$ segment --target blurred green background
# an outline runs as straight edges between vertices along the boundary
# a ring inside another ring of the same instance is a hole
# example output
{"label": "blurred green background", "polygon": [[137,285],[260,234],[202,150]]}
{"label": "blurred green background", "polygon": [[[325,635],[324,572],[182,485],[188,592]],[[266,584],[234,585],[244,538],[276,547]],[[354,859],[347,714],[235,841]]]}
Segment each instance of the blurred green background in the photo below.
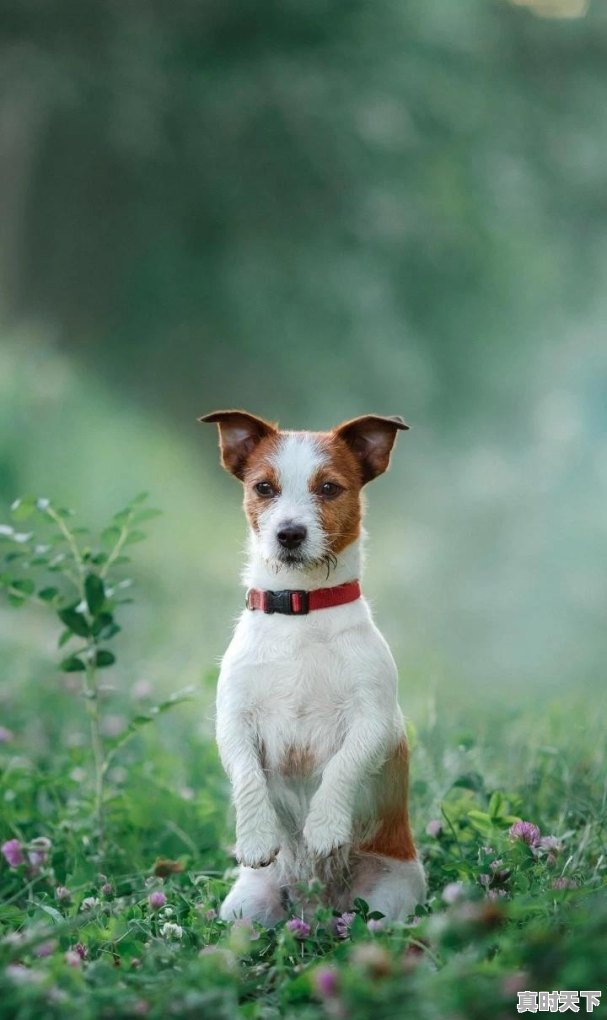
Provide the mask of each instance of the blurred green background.
{"label": "blurred green background", "polygon": [[[0,0],[0,316],[0,500],[5,507],[23,491],[50,496],[98,524],[142,488],[165,513],[137,554],[138,601],[129,614],[120,684],[146,680],[163,692],[198,680],[221,655],[242,599],[238,578],[245,536],[238,485],[219,470],[214,430],[196,425],[196,415],[224,406],[241,406],[289,427],[325,428],[364,411],[405,415],[414,429],[399,439],[390,474],[369,488],[366,590],[396,654],[409,698],[496,697],[505,702],[601,689],[606,655],[607,351],[603,338],[607,306],[607,5],[601,0],[445,0],[309,1],[191,0]],[[55,656],[51,631],[35,610],[0,613],[4,676],[16,683],[35,655]]]}

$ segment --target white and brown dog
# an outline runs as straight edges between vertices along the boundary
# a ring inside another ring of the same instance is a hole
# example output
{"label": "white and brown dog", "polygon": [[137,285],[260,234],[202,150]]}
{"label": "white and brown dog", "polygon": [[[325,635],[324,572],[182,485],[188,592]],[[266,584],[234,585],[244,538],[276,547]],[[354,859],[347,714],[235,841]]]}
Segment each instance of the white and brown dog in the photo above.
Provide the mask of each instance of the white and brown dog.
{"label": "white and brown dog", "polygon": [[390,920],[401,920],[425,898],[425,877],[416,853],[408,816],[408,749],[397,694],[397,670],[388,646],[374,624],[360,589],[361,487],[387,469],[397,431],[408,427],[400,417],[363,416],[325,432],[286,431],[243,411],[229,410],[210,413],[199,420],[218,423],[222,465],[244,484],[244,506],[250,528],[249,560],[244,574],[248,599],[222,663],[217,698],[217,739],[221,758],[233,786],[240,875],[220,909],[223,920],[244,917],[272,926],[296,905],[306,912],[304,888],[315,877],[325,884],[325,903],[345,911],[358,896]]}

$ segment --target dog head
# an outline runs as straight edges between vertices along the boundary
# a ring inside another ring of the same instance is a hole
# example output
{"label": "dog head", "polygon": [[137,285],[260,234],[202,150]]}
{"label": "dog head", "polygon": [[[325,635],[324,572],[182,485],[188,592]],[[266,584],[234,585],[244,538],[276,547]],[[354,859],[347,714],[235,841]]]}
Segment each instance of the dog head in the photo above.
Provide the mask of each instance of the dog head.
{"label": "dog head", "polygon": [[409,427],[400,416],[387,417],[367,415],[348,421],[327,432],[285,431],[262,419],[240,410],[222,410],[204,416],[198,421],[217,423],[222,466],[242,482],[244,489],[244,506],[255,544],[268,564],[304,569],[325,562],[329,565],[337,555],[359,536],[362,516],[361,489],[366,483],[386,471],[397,432]]}

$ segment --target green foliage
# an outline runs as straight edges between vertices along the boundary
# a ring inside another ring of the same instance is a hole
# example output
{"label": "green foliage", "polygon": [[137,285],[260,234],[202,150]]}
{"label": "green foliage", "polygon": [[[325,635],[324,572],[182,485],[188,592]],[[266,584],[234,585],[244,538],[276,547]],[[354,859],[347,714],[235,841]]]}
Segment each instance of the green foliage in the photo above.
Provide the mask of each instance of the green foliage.
{"label": "green foliage", "polygon": [[[41,688],[34,677],[15,690],[7,702],[0,739],[0,811],[1,825],[0,990],[5,1011],[16,1020],[141,1016],[257,1020],[346,1016],[356,1020],[391,1020],[402,1013],[437,1020],[447,1015],[483,1019],[514,1014],[518,989],[600,989],[607,926],[604,790],[605,760],[602,727],[584,713],[544,708],[542,719],[469,705],[449,719],[420,719],[415,730],[411,805],[429,882],[429,900],[406,924],[388,926],[359,899],[352,914],[339,918],[323,906],[303,934],[282,923],[272,932],[247,923],[223,924],[216,913],[232,877],[226,809],[228,792],[213,743],[179,704],[190,696],[184,691],[153,705],[148,690],[107,692],[90,677],[113,656],[107,647],[123,597],[121,556],[130,530],[142,526],[138,501],[116,516],[108,552],[73,525],[73,518],[45,501],[21,501],[14,507],[15,523],[28,522],[31,533],[3,527],[6,598],[17,608],[37,604],[63,627],[61,639],[75,644],[62,684]],[[74,695],[81,675],[86,707],[105,698],[124,715],[116,733],[103,726],[114,719],[103,700],[88,742],[74,738],[82,724],[83,708]],[[527,842],[510,829],[523,818],[542,829]],[[42,741],[27,737],[32,715],[43,727]],[[90,776],[90,756],[102,770]],[[102,820],[97,816],[100,777]]]}
{"label": "green foliage", "polygon": [[[33,601],[55,613],[62,626],[58,641],[59,648],[74,642],[78,645],[59,661],[62,672],[82,674],[82,692],[90,722],[91,748],[94,770],[94,835],[101,857],[105,852],[105,779],[116,750],[124,744],[144,725],[188,696],[184,691],[131,720],[120,739],[112,741],[104,740],[98,672],[116,664],[116,654],[106,646],[122,631],[114,615],[122,604],[133,601],[122,593],[133,584],[131,579],[123,576],[122,566],[131,562],[122,549],[146,537],[140,526],[158,516],[158,511],[145,506],[148,493],[141,493],[114,515],[110,526],[104,529],[97,540],[91,538],[89,529],[71,525],[72,511],[55,507],[48,498],[19,498],[12,504],[11,512],[14,523],[32,522],[32,531],[16,531],[12,525],[0,526],[0,536],[5,547],[0,568],[0,583],[11,606],[19,608]],[[56,585],[48,585],[50,574]]]}

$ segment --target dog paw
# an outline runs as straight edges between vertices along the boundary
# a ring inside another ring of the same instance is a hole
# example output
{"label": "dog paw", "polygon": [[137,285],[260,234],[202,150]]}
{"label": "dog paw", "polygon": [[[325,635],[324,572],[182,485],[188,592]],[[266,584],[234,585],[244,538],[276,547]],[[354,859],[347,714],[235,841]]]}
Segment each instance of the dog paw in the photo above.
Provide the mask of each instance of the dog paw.
{"label": "dog paw", "polygon": [[330,824],[323,822],[319,825],[311,815],[302,831],[306,845],[311,855],[319,859],[332,858],[341,858],[347,856],[351,839],[351,825],[347,819],[337,819]]}
{"label": "dog paw", "polygon": [[275,860],[279,852],[280,847],[276,846],[269,847],[258,844],[247,846],[237,846],[235,854],[238,863],[246,867],[257,869],[267,867]]}

